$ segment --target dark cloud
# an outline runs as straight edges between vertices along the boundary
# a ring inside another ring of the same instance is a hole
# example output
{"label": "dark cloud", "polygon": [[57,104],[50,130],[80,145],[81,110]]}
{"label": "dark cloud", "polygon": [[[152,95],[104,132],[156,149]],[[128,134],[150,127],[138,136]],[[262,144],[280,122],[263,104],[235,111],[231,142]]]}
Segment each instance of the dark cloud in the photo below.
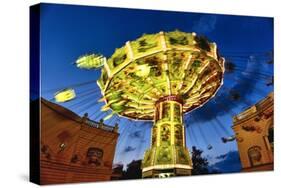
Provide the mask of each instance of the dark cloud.
{"label": "dark cloud", "polygon": [[135,131],[131,133],[130,133],[129,137],[130,135],[130,138],[142,138],[143,136],[142,131],[138,130],[136,131]]}
{"label": "dark cloud", "polygon": [[135,148],[137,147],[128,146],[124,149],[124,152],[128,153],[126,152],[131,152],[137,149]]}
{"label": "dark cloud", "polygon": [[228,154],[223,154],[218,156],[214,157],[217,159],[225,159],[227,155]]}
{"label": "dark cloud", "polygon": [[217,16],[213,15],[204,15],[200,17],[199,21],[195,22],[192,28],[193,31],[200,33],[207,33],[212,32],[215,28],[217,20]]}
{"label": "dark cloud", "polygon": [[231,151],[225,154],[226,155],[225,157],[222,155],[215,157],[218,158],[222,158],[222,160],[210,166],[209,165],[209,169],[214,170],[221,171],[219,172],[225,173],[240,172],[241,170],[241,164],[239,155],[238,151]]}

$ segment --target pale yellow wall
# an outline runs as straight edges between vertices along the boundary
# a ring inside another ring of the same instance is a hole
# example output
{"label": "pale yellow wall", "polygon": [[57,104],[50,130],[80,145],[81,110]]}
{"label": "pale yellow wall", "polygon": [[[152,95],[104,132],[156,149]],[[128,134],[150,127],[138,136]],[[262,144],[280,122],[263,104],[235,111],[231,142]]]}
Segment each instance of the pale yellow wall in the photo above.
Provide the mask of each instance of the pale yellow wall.
{"label": "pale yellow wall", "polygon": [[[251,165],[250,160],[248,156],[248,149],[254,146],[259,146],[261,149],[261,156],[262,154],[261,162],[262,164],[266,164],[273,163],[273,153],[269,144],[268,137],[267,139],[268,133],[268,128],[272,125],[273,127],[273,102],[272,100],[272,105],[268,105],[268,103],[263,109],[263,106],[259,106],[259,107],[255,113],[245,117],[242,120],[234,121],[234,126],[232,127],[236,135],[237,144],[239,152],[242,168],[251,168]],[[246,131],[241,127],[244,126],[248,126],[246,125],[251,125],[256,127],[260,129],[261,131],[260,132],[256,131]],[[268,117],[263,114],[272,114],[271,117]],[[260,121],[255,121],[256,117],[260,117]]]}

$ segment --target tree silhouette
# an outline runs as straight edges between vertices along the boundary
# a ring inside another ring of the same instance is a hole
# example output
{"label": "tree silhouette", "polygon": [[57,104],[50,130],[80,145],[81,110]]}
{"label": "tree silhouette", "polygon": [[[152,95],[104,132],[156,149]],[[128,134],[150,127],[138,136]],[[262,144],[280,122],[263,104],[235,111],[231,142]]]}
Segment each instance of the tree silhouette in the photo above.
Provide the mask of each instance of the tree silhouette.
{"label": "tree silhouette", "polygon": [[203,151],[199,149],[197,149],[194,145],[192,148],[192,162],[193,164],[192,175],[196,175],[207,174],[209,173],[208,168],[208,160],[206,158],[202,157],[202,155]]}
{"label": "tree silhouette", "polygon": [[123,179],[138,179],[142,178],[142,172],[141,165],[142,161],[140,160],[133,160],[132,162],[127,165],[127,169],[124,174],[123,177]]}

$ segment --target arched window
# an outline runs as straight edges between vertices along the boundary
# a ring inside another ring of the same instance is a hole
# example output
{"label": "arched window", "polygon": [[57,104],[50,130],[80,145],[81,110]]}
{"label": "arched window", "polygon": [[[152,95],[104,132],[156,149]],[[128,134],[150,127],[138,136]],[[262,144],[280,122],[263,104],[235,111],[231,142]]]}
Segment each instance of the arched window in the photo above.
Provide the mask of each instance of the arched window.
{"label": "arched window", "polygon": [[248,156],[251,164],[251,166],[255,166],[260,165],[262,164],[262,160],[260,159],[262,159],[261,148],[258,146],[254,146],[250,148],[249,148],[248,152]]}

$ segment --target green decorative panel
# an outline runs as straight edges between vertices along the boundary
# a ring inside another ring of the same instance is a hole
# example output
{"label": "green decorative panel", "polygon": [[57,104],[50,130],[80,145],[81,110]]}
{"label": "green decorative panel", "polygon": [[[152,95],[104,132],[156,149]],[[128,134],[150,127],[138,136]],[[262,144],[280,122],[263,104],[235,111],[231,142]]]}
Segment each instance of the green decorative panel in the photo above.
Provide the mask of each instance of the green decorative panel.
{"label": "green decorative panel", "polygon": [[177,159],[176,163],[179,164],[191,164],[191,160],[188,152],[187,149],[179,146],[176,146],[176,151]]}
{"label": "green decorative panel", "polygon": [[159,34],[157,35],[150,34],[146,34],[144,35],[135,41],[133,41],[131,42],[132,50],[134,54],[134,55],[139,56],[147,53],[152,50],[159,50],[161,49],[161,45],[159,41]]}
{"label": "green decorative panel", "polygon": [[172,162],[172,156],[173,158],[171,147],[165,146],[160,146],[162,147],[158,147],[156,153],[156,160],[155,165],[167,164],[171,164]]}
{"label": "green decorative panel", "polygon": [[160,126],[160,143],[162,146],[166,146],[170,145],[171,139],[171,128],[169,124],[163,124],[161,125]]}
{"label": "green decorative panel", "polygon": [[187,33],[179,31],[176,30],[176,31],[165,33],[165,39],[168,47],[187,47],[189,45],[194,46],[194,37],[192,33]]}
{"label": "green decorative panel", "polygon": [[181,106],[177,103],[172,104],[174,105],[174,113],[173,118],[174,116],[174,122],[182,123],[181,122],[182,117],[181,112]]}
{"label": "green decorative panel", "polygon": [[175,131],[174,135],[175,133],[175,145],[178,146],[182,146],[183,144],[183,126],[180,124],[177,125],[176,124],[174,129]]}

